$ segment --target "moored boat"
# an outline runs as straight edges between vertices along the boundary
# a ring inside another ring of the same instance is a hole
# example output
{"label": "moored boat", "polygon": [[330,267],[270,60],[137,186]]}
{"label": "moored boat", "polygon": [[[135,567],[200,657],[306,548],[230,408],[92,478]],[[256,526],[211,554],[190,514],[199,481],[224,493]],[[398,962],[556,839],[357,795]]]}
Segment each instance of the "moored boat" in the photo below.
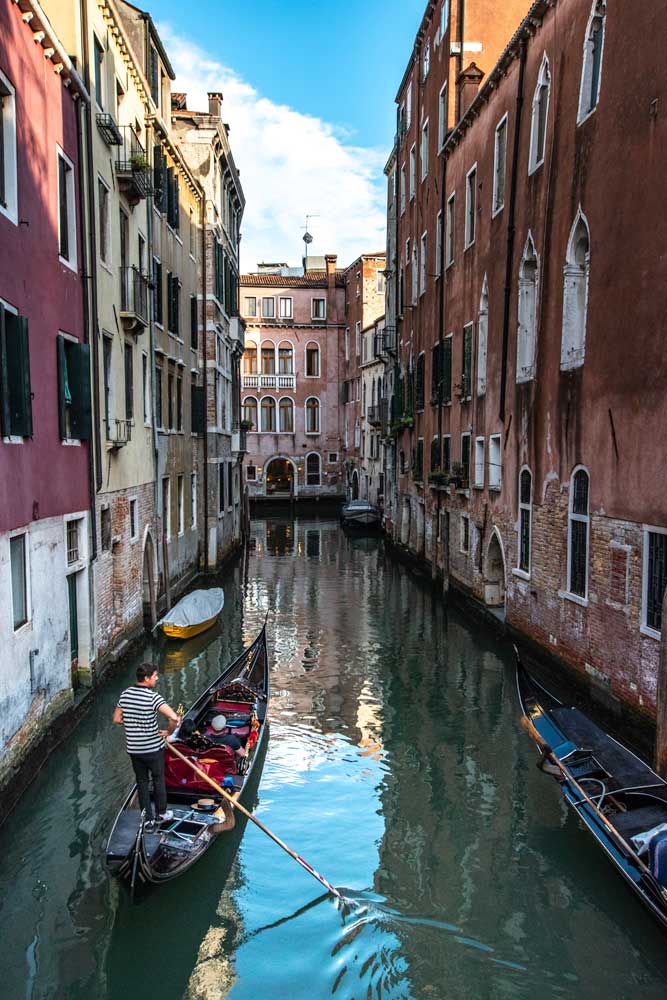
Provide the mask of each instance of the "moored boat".
{"label": "moored boat", "polygon": [[341,513],[341,521],[344,527],[372,528],[380,526],[381,516],[379,509],[365,500],[353,500],[343,507]]}
{"label": "moored boat", "polygon": [[[107,843],[106,858],[108,871],[126,881],[133,895],[139,884],[160,884],[176,877],[191,867],[215,841],[217,836],[231,830],[235,825],[234,809],[184,762],[164,748],[168,807],[173,813],[172,819],[157,826],[147,822],[139,807],[136,784],[129,792],[116,818]],[[238,800],[247,787],[262,751],[268,733],[269,663],[265,626],[253,643],[241,653],[201,695],[188,711],[170,739],[176,749],[227,790],[233,799]],[[243,759],[220,740],[227,734],[236,735],[248,755]]]}
{"label": "moored boat", "polygon": [[168,638],[179,639],[187,639],[195,636],[210,628],[216,621],[224,605],[224,591],[220,588],[194,590],[185,596],[165,615],[158,622],[155,627],[160,628]]}
{"label": "moored boat", "polygon": [[564,705],[528,675],[516,650],[518,698],[524,715],[523,725],[535,741],[541,753],[540,768],[555,778],[567,803],[578,815],[623,878],[663,927],[667,928],[667,782],[631,751],[599,727],[577,708]]}

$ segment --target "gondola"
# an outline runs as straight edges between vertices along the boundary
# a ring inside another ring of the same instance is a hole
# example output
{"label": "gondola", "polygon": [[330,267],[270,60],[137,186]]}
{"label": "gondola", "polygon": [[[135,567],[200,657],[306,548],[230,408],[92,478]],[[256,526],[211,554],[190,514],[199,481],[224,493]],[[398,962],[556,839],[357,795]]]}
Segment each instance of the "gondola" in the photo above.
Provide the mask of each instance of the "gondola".
{"label": "gondola", "polygon": [[353,500],[347,504],[342,508],[340,517],[342,525],[346,528],[367,530],[379,527],[381,522],[381,515],[380,510],[364,500]]}
{"label": "gondola", "polygon": [[[168,802],[174,818],[156,827],[147,821],[139,808],[136,784],[126,797],[113,825],[107,844],[106,861],[109,872],[123,881],[134,895],[141,885],[166,883],[187,871],[221,835],[235,827],[234,809],[201,778],[165,748],[165,768]],[[235,800],[241,798],[262,755],[268,731],[269,659],[265,626],[252,644],[243,651],[197,699],[170,738],[176,748],[226,789]],[[225,733],[234,733],[246,747],[248,757],[239,759],[229,747],[215,742]],[[221,730],[210,724],[224,715],[226,728]]]}
{"label": "gondola", "polygon": [[623,878],[663,927],[667,929],[667,782],[632,752],[600,728],[577,708],[565,706],[526,672],[516,649],[518,695],[525,720],[523,724],[535,741],[541,754],[538,767],[555,778],[567,803],[577,814]]}

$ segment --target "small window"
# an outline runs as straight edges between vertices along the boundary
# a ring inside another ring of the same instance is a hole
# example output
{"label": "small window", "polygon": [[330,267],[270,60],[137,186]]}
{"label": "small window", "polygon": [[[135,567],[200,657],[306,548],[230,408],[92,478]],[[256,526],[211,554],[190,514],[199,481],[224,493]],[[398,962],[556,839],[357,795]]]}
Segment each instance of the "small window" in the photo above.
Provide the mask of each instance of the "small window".
{"label": "small window", "polygon": [[320,377],[320,350],[318,344],[309,343],[306,347],[306,377]]}
{"label": "small window", "polygon": [[465,244],[466,248],[470,247],[475,241],[476,227],[476,177],[477,169],[476,165],[467,173],[466,184],[466,210],[465,233]]}
{"label": "small window", "polygon": [[134,398],[133,375],[133,349],[131,344],[125,343],[124,348],[124,369],[125,391],[125,416],[126,420],[131,421],[134,415]]}
{"label": "small window", "polygon": [[143,396],[143,410],[144,426],[151,426],[151,403],[149,367],[148,356],[144,353],[142,356],[142,374]]}
{"label": "small window", "polygon": [[105,182],[98,176],[98,197],[99,219],[99,245],[100,259],[108,268],[111,264],[111,238],[109,220],[110,194],[109,189]]}
{"label": "small window", "polygon": [[319,453],[312,453],[307,456],[306,463],[306,486],[321,486],[321,466]]}
{"label": "small window", "polygon": [[573,474],[570,487],[568,530],[568,593],[585,601],[588,593],[589,507],[589,479],[587,471],[580,468]]}
{"label": "small window", "polygon": [[13,438],[32,437],[32,399],[30,369],[28,319],[11,311],[0,302],[0,388],[0,426],[3,437]]}
{"label": "small window", "polygon": [[489,458],[488,479],[489,489],[496,490],[500,490],[502,485],[502,467],[501,444],[501,435],[492,435],[489,440]]}
{"label": "small window", "polygon": [[0,214],[5,215],[13,224],[18,224],[17,170],[16,113],[15,89],[1,71],[0,74]]}
{"label": "small window", "polygon": [[77,266],[76,226],[75,185],[73,163],[59,148],[57,154],[58,182],[58,233],[59,257],[61,261],[75,270]]}
{"label": "small window", "polygon": [[155,323],[162,328],[163,322],[163,278],[162,265],[158,257],[153,257],[153,303]]}
{"label": "small window", "polygon": [[582,121],[592,113],[597,106],[599,98],[606,14],[606,2],[602,0],[594,0],[586,32],[584,47],[578,114],[578,123]]}
{"label": "small window", "polygon": [[198,349],[198,300],[196,295],[190,295],[190,329],[191,349],[195,351]]}
{"label": "small window", "polygon": [[90,354],[89,346],[57,335],[58,373],[59,427],[61,440],[89,440],[91,431]]}
{"label": "small window", "polygon": [[94,68],[95,98],[97,106],[100,111],[104,111],[105,101],[105,93],[104,48],[96,37],[94,39],[94,54],[93,52]]}
{"label": "small window", "polygon": [[412,120],[413,89],[412,80],[408,84],[405,103],[406,109],[406,129],[410,128]]}
{"label": "small window", "polygon": [[429,164],[429,122],[427,118],[422,127],[421,142],[421,180],[424,181],[428,174]]}
{"label": "small window", "polygon": [[504,206],[505,193],[507,135],[507,115],[505,115],[497,126],[495,132],[494,165],[493,208],[494,215],[501,211]]}
{"label": "small window", "polygon": [[659,638],[662,628],[662,607],[665,590],[667,586],[667,530],[663,528],[645,528],[644,533],[643,597],[643,625],[652,634]]}
{"label": "small window", "polygon": [[350,353],[350,330],[348,326],[345,330],[344,339],[345,361],[349,363]]}
{"label": "small window", "polygon": [[420,244],[420,263],[419,286],[419,290],[420,296],[424,294],[426,290],[427,264],[427,234],[426,232],[422,234]]}
{"label": "small window", "polygon": [[269,319],[275,318],[275,299],[272,297],[262,297],[262,318]]}
{"label": "small window", "polygon": [[267,375],[273,375],[276,373],[275,368],[275,349],[273,343],[267,343],[262,346],[261,352],[262,366],[262,374]]}
{"label": "small window", "polygon": [[328,459],[329,464],[334,464],[338,462],[338,452],[329,452]]}
{"label": "small window", "polygon": [[170,495],[170,481],[169,477],[163,477],[162,482],[162,527],[163,535],[169,540],[171,536],[170,512],[171,508]]}
{"label": "small window", "polygon": [[10,551],[13,625],[14,631],[28,622],[28,600],[26,547],[27,537],[24,533],[10,537]]}
{"label": "small window", "polygon": [[70,566],[77,563],[81,559],[80,548],[81,541],[80,536],[80,529],[82,526],[82,519],[75,519],[66,522],[66,531],[67,565]]}
{"label": "small window", "polygon": [[312,301],[312,319],[323,320],[326,318],[326,299],[322,298],[314,298]]}
{"label": "small window", "polygon": [[181,375],[178,375],[176,381],[176,411],[177,431],[182,432],[184,429],[183,404],[183,379]]}
{"label": "small window", "polygon": [[220,460],[218,467],[219,471],[218,476],[218,513],[223,515],[225,507],[225,462]]}
{"label": "small window", "polygon": [[293,356],[294,352],[291,344],[287,343],[279,344],[278,353],[278,373],[284,375],[293,375],[294,371]]}
{"label": "small window", "polygon": [[476,488],[483,488],[484,484],[485,466],[485,439],[482,437],[477,437],[475,443],[474,483]]}
{"label": "small window", "polygon": [[230,460],[227,464],[227,482],[228,486],[227,497],[227,504],[229,509],[232,509],[234,498],[234,464]]}
{"label": "small window", "polygon": [[376,270],[376,290],[379,295],[384,292],[384,270]]}
{"label": "small window", "polygon": [[257,317],[257,298],[253,296],[247,296],[244,300],[244,313],[246,317],[253,318]]}
{"label": "small window", "polygon": [[101,509],[100,522],[101,547],[103,551],[109,551],[111,547],[111,510],[109,506],[106,506]]}
{"label": "small window", "polygon": [[361,324],[358,320],[355,325],[355,351],[357,358],[361,356]]}
{"label": "small window", "polygon": [[570,233],[564,270],[561,358],[561,370],[570,370],[584,364],[587,316],[590,258],[590,238],[587,222],[580,208]]}
{"label": "small window", "polygon": [[453,193],[449,198],[447,204],[446,231],[446,266],[450,266],[454,262],[455,244],[455,194]]}
{"label": "small window", "polygon": [[461,459],[463,486],[467,488],[469,484],[470,477],[471,441],[471,436],[468,432],[461,435]]}
{"label": "small window", "polygon": [[320,434],[320,407],[319,400],[311,396],[306,402],[306,434]]}
{"label": "small window", "polygon": [[477,396],[483,396],[486,392],[487,359],[488,341],[488,283],[486,273],[484,276],[478,316],[478,341],[477,364]]}
{"label": "small window", "polygon": [[243,357],[242,369],[244,374],[257,374],[258,370],[257,351],[256,343],[247,340]]}
{"label": "small window", "polygon": [[466,401],[470,399],[472,394],[472,355],[474,324],[467,324],[463,330],[462,360],[461,381],[459,389],[461,401]]}
{"label": "small window", "polygon": [[293,315],[293,301],[291,297],[279,297],[279,318],[284,319],[291,319]]}
{"label": "small window", "polygon": [[546,141],[546,137],[551,78],[548,58],[545,53],[543,58],[533,99],[529,156],[529,174],[534,172],[544,161]]}
{"label": "small window", "polygon": [[468,515],[461,515],[460,524],[460,551],[464,554],[469,554],[470,538],[470,524]]}
{"label": "small window", "polygon": [[180,474],[177,478],[177,492],[178,514],[178,532],[179,536],[184,534],[184,528],[185,524],[184,517],[184,476]]}
{"label": "small window", "polygon": [[427,41],[424,52],[423,59],[423,78],[425,81],[429,73],[430,65],[430,41]]}
{"label": "small window", "polygon": [[440,211],[437,216],[436,223],[436,248],[435,271],[435,277],[438,278],[442,275],[442,238],[443,234],[442,227],[442,211]]}
{"label": "small window", "polygon": [[246,468],[246,482],[257,482],[257,469],[255,465],[248,465]]}
{"label": "small window", "polygon": [[406,168],[405,163],[403,163],[400,172],[400,182],[401,186],[400,195],[400,207],[401,215],[405,213],[406,205]]}
{"label": "small window", "polygon": [[157,427],[162,430],[164,426],[163,417],[163,402],[162,379],[162,367],[159,365],[155,365],[154,373],[155,391],[155,403]]}
{"label": "small window", "polygon": [[531,556],[532,500],[532,475],[528,469],[523,469],[520,474],[519,485],[519,563],[518,568],[522,573],[530,574]]}
{"label": "small window", "polygon": [[449,25],[449,16],[450,0],[442,0],[440,30],[441,39],[443,41]]}
{"label": "small window", "polygon": [[537,304],[538,259],[531,233],[529,234],[521,261],[519,272],[517,348],[516,382],[525,382],[534,379],[536,371],[536,338]]}
{"label": "small window", "polygon": [[447,84],[445,83],[442,88],[439,95],[438,135],[438,149],[441,150],[444,145],[447,133],[448,113],[448,95]]}
{"label": "small window", "polygon": [[249,431],[258,431],[257,414],[257,400],[251,396],[243,400],[243,419],[246,424]]}
{"label": "small window", "polygon": [[137,499],[130,499],[129,504],[130,539],[132,541],[136,541],[138,537],[138,518]]}
{"label": "small window", "polygon": [[416,146],[413,144],[410,150],[409,158],[410,174],[410,187],[409,192],[410,200],[414,199],[416,184]]}
{"label": "small window", "polygon": [[193,472],[190,476],[190,508],[191,512],[190,525],[193,530],[197,525],[197,474]]}

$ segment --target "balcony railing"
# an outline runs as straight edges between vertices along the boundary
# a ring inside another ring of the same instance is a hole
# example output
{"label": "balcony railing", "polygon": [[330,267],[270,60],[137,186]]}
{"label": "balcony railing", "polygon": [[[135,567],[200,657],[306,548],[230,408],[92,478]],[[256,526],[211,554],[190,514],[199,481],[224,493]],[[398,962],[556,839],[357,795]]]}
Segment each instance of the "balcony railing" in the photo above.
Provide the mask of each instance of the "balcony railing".
{"label": "balcony railing", "polygon": [[232,453],[236,453],[243,456],[247,451],[247,430],[244,428],[238,427],[232,431],[232,440],[231,445]]}
{"label": "balcony railing", "polygon": [[146,277],[134,266],[120,268],[121,288],[120,317],[124,324],[136,332],[141,332],[138,327],[146,327],[148,323],[148,283]]}
{"label": "balcony railing", "polygon": [[261,374],[257,373],[251,374],[244,373],[242,376],[242,389],[279,389],[294,390],[296,387],[296,376],[293,374]]}
{"label": "balcony railing", "polygon": [[379,427],[382,421],[381,416],[381,410],[380,406],[375,405],[367,407],[367,420],[370,426]]}
{"label": "balcony railing", "polygon": [[108,421],[107,432],[107,442],[109,447],[113,449],[118,449],[123,447],[131,441],[132,431],[132,421],[128,419],[113,419]]}
{"label": "balcony railing", "polygon": [[122,141],[118,146],[118,151],[115,163],[117,179],[120,191],[125,195],[132,204],[136,204],[142,199],[148,197],[150,190],[150,172],[145,150],[130,126],[122,126],[119,130]]}
{"label": "balcony railing", "polygon": [[123,145],[123,136],[112,115],[108,113],[97,113],[96,118],[97,127],[105,142],[108,146]]}

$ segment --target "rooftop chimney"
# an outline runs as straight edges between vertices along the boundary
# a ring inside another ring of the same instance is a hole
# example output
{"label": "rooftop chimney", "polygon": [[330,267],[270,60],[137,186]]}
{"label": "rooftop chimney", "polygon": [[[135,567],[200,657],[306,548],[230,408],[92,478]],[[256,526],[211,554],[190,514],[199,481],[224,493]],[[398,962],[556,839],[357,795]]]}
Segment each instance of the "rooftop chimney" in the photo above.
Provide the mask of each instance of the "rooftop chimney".
{"label": "rooftop chimney", "polygon": [[330,289],[335,288],[336,266],[337,262],[337,254],[327,254],[325,256],[328,285]]}
{"label": "rooftop chimney", "polygon": [[459,102],[460,116],[462,117],[470,106],[477,95],[484,74],[473,61],[468,67],[459,74],[457,81],[457,87],[459,94]]}
{"label": "rooftop chimney", "polygon": [[221,109],[223,98],[222,92],[208,92],[209,110],[209,115],[220,118],[221,114]]}

